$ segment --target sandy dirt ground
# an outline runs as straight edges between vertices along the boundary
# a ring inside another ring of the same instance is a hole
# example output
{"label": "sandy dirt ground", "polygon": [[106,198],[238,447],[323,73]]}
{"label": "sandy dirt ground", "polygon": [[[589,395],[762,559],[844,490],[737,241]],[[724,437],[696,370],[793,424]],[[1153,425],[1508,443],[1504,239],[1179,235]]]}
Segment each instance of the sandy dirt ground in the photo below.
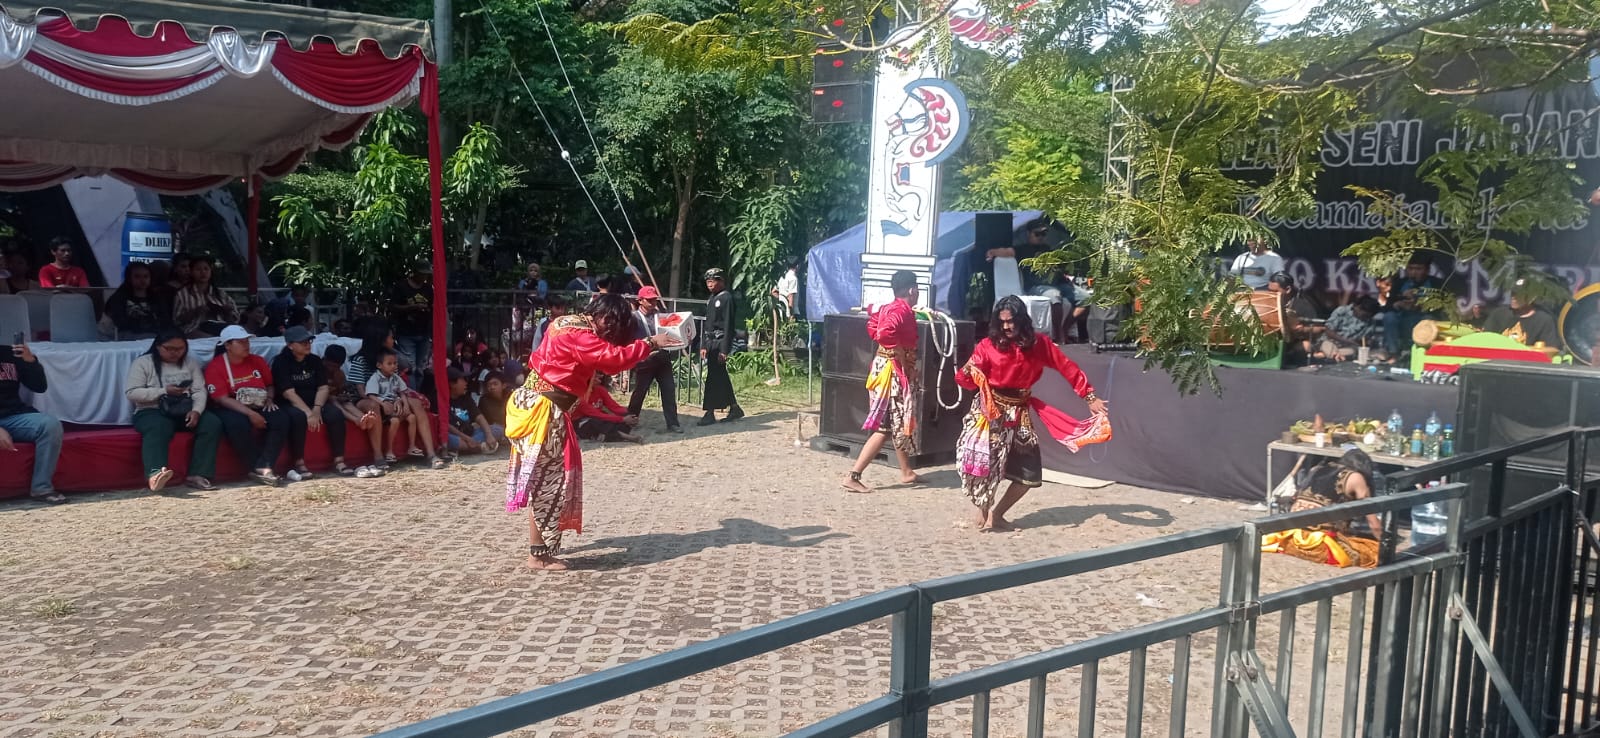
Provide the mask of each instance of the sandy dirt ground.
{"label": "sandy dirt ground", "polygon": [[[796,446],[796,414],[773,411],[679,436],[661,433],[659,415],[647,416],[647,445],[586,445],[586,531],[565,544],[575,572],[528,572],[524,519],[503,512],[505,456],[471,458],[442,471],[404,469],[378,480],[317,479],[277,489],[242,486],[191,494],[114,493],[78,496],[66,507],[0,502],[0,736],[234,736],[367,734],[585,674],[901,584],[1249,519],[1237,502],[1190,498],[1122,486],[1086,489],[1050,484],[1024,498],[1012,515],[1024,531],[982,535],[971,528],[953,468],[926,469],[923,487],[891,487],[892,470],[875,466],[867,475],[877,494],[845,495],[837,485],[849,461]],[[770,736],[805,725],[886,693],[889,673],[889,623],[887,618],[548,722],[518,734],[549,736]],[[937,605],[933,677],[943,677],[1217,604],[1222,556],[1216,548]],[[1141,713],[1145,735],[1167,735],[1173,700],[1173,649],[1160,645],[1148,651]],[[1097,734],[1121,733],[1128,714],[1129,657],[1117,656],[1100,663],[1093,702]],[[1188,735],[1209,735],[1213,634],[1194,638],[1186,702]],[[1050,735],[1074,734],[1089,709],[1077,668],[1050,676],[1046,712]],[[1027,684],[994,692],[991,735],[1020,735],[1026,718]],[[1271,555],[1263,566],[1267,592],[1334,575],[1330,569]],[[1328,718],[1339,715],[1349,604],[1334,603]],[[966,700],[934,708],[933,735],[968,734],[972,703]],[[1293,638],[1301,665],[1311,652],[1313,608],[1304,608]],[[1276,615],[1261,626],[1262,653],[1273,666],[1278,639]],[[1291,694],[1302,721],[1310,687],[1299,666]]]}

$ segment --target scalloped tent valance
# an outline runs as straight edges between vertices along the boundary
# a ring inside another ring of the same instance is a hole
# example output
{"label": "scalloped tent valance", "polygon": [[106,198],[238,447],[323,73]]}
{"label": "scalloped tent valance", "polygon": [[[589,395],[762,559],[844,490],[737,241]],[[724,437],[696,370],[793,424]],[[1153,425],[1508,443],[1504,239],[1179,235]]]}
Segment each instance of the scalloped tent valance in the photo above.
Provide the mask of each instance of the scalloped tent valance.
{"label": "scalloped tent valance", "polygon": [[353,54],[363,42],[374,42],[390,58],[400,57],[408,47],[418,48],[431,60],[434,52],[430,25],[424,20],[400,19],[252,0],[75,0],[68,2],[0,2],[0,8],[19,24],[35,25],[40,17],[64,16],[81,31],[94,32],[105,17],[123,19],[139,36],[153,37],[162,23],[181,25],[192,42],[205,43],[216,30],[231,30],[248,43],[257,44],[272,38],[282,38],[296,50],[308,50],[314,41],[330,42],[343,53]]}

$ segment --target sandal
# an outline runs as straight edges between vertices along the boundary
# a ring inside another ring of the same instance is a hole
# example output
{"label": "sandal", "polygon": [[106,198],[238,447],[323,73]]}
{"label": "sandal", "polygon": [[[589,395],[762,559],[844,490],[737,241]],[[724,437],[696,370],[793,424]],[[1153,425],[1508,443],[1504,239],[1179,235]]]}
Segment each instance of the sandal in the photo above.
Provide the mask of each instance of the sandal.
{"label": "sandal", "polygon": [[443,458],[436,457],[431,462],[431,468],[437,470],[446,469],[449,463]]}
{"label": "sandal", "polygon": [[417,448],[411,448],[408,452],[408,456],[415,458],[425,458],[427,454],[421,449]]}
{"label": "sandal", "polygon": [[199,476],[191,476],[186,479],[187,486],[196,490],[207,491],[215,489],[215,485],[207,478]]}
{"label": "sandal", "polygon": [[342,460],[336,462],[334,469],[336,473],[342,476],[352,476],[356,474],[357,470],[350,467]]}
{"label": "sandal", "polygon": [[314,474],[302,460],[294,466],[294,471],[300,476],[301,480],[309,480],[314,478]]}
{"label": "sandal", "polygon": [[254,471],[249,474],[250,478],[264,485],[271,487],[282,487],[284,483],[281,477],[269,470],[264,472],[260,471]]}
{"label": "sandal", "polygon": [[32,500],[55,505],[63,504],[67,502],[66,496],[60,492],[52,491],[41,495],[39,494],[30,495]]}
{"label": "sandal", "polygon": [[147,485],[150,491],[155,492],[161,491],[170,481],[175,474],[170,468],[164,467],[147,477]]}
{"label": "sandal", "polygon": [[398,463],[398,458],[394,453],[389,453],[384,455],[383,464],[384,467]]}

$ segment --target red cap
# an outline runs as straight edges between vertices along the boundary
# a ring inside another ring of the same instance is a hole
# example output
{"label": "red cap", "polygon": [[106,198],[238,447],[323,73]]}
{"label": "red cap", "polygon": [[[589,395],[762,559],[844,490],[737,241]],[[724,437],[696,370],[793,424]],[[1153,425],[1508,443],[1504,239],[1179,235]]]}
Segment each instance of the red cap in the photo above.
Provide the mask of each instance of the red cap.
{"label": "red cap", "polygon": [[642,300],[650,299],[648,300],[660,299],[659,291],[654,286],[642,286],[638,292],[638,298]]}

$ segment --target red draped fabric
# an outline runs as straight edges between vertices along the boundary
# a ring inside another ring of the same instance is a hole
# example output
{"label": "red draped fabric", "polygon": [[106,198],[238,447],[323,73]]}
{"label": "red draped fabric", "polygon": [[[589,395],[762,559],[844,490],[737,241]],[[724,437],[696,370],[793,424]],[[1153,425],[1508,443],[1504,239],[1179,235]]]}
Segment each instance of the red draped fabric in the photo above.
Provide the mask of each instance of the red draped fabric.
{"label": "red draped fabric", "polygon": [[93,32],[81,31],[65,18],[57,17],[37,24],[38,34],[85,52],[109,56],[151,56],[168,54],[188,50],[198,45],[189,39],[181,24],[166,22],[159,24],[153,36],[143,37],[136,34],[126,20],[115,16],[103,17]]}
{"label": "red draped fabric", "polygon": [[[433,284],[433,365],[436,377],[437,408],[449,408],[449,382],[437,381],[443,374],[446,363],[448,337],[447,273],[442,206],[443,187],[442,178],[443,157],[440,130],[440,107],[438,69],[435,63],[424,61],[423,74],[419,105],[428,122],[428,144],[431,240],[432,244]],[[436,433],[441,441],[448,437],[447,412],[440,412],[437,418]]]}
{"label": "red draped fabric", "polygon": [[303,52],[293,51],[285,41],[280,41],[271,65],[281,78],[302,93],[329,107],[368,109],[385,106],[404,94],[417,82],[423,57],[419,49],[411,49],[409,54],[398,59],[389,59],[375,42],[363,44],[354,55],[344,55],[331,42],[319,41]]}
{"label": "red draped fabric", "polygon": [[196,176],[129,169],[112,169],[109,174],[127,183],[169,194],[181,195],[202,193],[216,188],[228,182],[233,177],[225,175]]}

